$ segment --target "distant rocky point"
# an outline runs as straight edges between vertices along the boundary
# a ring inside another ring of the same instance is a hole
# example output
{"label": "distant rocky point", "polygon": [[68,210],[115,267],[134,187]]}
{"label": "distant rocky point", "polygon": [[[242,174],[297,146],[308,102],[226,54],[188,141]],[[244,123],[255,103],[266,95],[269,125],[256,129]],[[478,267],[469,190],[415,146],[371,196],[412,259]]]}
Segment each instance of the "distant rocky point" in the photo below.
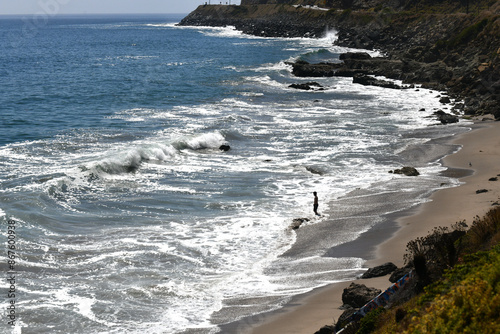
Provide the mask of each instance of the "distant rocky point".
{"label": "distant rocky point", "polygon": [[400,80],[405,84],[419,84],[424,87],[448,92],[451,98],[460,102],[462,114],[476,116],[492,113],[496,119],[500,119],[500,31],[500,1],[476,0],[467,8],[462,1],[446,2],[431,0],[403,1],[398,0],[242,0],[240,5],[202,5],[182,20],[179,25],[204,26],[233,26],[245,33],[258,36],[287,37],[322,37],[327,30],[336,29],[338,37],[336,45],[365,49],[381,50],[388,57],[371,59],[360,55],[343,58],[345,69],[329,64],[313,64],[309,68],[305,63],[293,68],[296,75],[326,76],[341,75],[355,77],[358,83],[399,88],[390,82],[376,82],[369,75],[377,75]]}

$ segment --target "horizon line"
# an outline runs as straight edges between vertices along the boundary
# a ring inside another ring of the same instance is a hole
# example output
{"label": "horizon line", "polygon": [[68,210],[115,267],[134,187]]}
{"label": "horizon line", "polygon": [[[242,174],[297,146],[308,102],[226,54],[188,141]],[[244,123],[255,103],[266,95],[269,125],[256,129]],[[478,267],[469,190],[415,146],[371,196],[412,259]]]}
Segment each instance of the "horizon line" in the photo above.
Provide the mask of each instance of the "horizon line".
{"label": "horizon line", "polygon": [[[75,16],[82,15],[138,15],[154,15],[158,16],[165,15],[188,15],[189,13],[172,12],[166,13],[155,13],[141,12],[137,13],[131,12],[118,13],[108,12],[103,13],[95,12],[82,13],[80,12],[77,12],[73,13],[61,13],[50,15],[52,17],[62,16],[75,15]],[[32,16],[41,15],[41,13],[12,13],[6,14],[0,13],[0,17],[13,16]]]}

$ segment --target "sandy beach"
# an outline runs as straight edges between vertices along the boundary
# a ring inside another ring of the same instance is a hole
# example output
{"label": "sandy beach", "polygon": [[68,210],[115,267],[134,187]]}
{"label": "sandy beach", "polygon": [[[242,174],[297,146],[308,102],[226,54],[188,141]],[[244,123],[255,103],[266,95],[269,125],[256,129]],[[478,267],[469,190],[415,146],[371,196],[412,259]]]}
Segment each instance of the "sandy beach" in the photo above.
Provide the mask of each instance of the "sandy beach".
{"label": "sandy beach", "polygon": [[[474,217],[484,215],[500,197],[500,181],[488,181],[500,174],[500,123],[487,121],[474,124],[471,131],[453,138],[452,143],[463,146],[460,151],[443,159],[443,164],[451,169],[469,169],[473,171],[472,175],[460,178],[462,184],[458,187],[443,189],[433,193],[429,201],[412,210],[412,215],[397,219],[398,231],[389,239],[377,246],[374,259],[365,262],[365,267],[371,267],[388,262],[392,262],[398,266],[403,266],[403,256],[408,242],[420,236],[424,236],[436,226],[449,226],[464,219],[469,226],[473,221]],[[339,309],[342,303],[341,298],[343,289],[354,281],[348,281],[337,284],[333,284],[296,298],[281,310],[268,315],[258,316],[248,319],[247,323],[255,325],[247,332],[255,334],[264,334],[282,332],[289,333],[312,334],[325,325],[332,325],[344,311]],[[391,285],[387,276],[378,278],[359,280],[355,282],[378,288],[383,290]],[[488,192],[475,193],[483,188]]]}

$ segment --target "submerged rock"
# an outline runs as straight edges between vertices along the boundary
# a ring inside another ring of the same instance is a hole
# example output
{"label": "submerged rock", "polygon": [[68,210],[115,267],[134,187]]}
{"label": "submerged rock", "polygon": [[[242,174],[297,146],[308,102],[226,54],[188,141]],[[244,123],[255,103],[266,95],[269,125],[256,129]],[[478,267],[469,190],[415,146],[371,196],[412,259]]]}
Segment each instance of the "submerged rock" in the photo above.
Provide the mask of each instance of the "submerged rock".
{"label": "submerged rock", "polygon": [[309,221],[311,219],[307,218],[295,218],[294,220],[293,218],[292,224],[290,226],[291,229],[295,230],[299,228],[302,224]]}
{"label": "submerged rock", "polygon": [[307,166],[305,167],[307,171],[313,174],[319,175],[323,175],[326,173],[318,168],[309,166]]}

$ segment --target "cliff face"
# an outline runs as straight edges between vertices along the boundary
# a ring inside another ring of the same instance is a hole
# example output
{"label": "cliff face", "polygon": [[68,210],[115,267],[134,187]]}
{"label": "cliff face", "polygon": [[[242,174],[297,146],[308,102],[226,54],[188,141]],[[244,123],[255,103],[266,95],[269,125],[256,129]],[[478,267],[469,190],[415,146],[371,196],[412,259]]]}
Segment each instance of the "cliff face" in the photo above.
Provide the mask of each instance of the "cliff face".
{"label": "cliff face", "polygon": [[271,4],[263,5],[220,6],[213,6],[207,5],[199,7],[182,20],[179,25],[206,26],[234,26],[239,30],[247,34],[268,37],[321,37],[329,23],[325,21],[325,12],[318,10],[312,10],[301,7],[297,8],[289,5]]}
{"label": "cliff face", "polygon": [[[421,83],[432,88],[447,89],[453,96],[464,99],[464,109],[469,114],[493,113],[500,119],[500,0],[478,0],[469,8],[464,5],[469,1],[425,0],[323,0],[319,1],[253,0],[242,0],[242,6],[201,6],[181,21],[180,25],[233,26],[245,33],[260,36],[293,37],[301,36],[312,37],[321,37],[327,29],[336,28],[339,38],[338,45],[369,49],[378,49],[387,53],[390,58],[398,60],[405,64],[404,75],[400,73],[398,78],[413,83]],[[305,2],[333,8],[329,10],[291,5]],[[262,1],[266,4],[254,4]],[[392,77],[399,75],[392,72]]]}

